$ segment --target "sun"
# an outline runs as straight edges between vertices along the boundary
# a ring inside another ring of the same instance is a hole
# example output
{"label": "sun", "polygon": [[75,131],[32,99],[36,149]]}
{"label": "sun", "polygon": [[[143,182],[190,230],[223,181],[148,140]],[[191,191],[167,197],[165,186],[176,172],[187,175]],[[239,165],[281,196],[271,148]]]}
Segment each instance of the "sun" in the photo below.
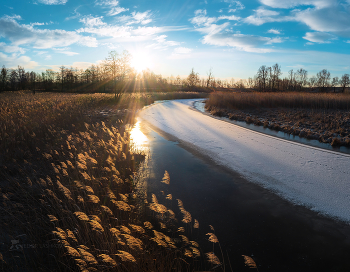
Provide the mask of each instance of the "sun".
{"label": "sun", "polygon": [[135,51],[137,52],[133,52],[132,55],[131,66],[139,73],[148,68],[151,69],[153,66],[153,62],[152,58],[148,52],[144,51]]}

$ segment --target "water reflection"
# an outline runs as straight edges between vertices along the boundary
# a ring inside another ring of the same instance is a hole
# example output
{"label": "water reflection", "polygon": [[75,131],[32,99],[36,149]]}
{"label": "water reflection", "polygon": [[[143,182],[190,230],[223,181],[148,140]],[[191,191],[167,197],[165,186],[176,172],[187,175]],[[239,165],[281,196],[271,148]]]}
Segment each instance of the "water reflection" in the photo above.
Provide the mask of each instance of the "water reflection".
{"label": "water reflection", "polygon": [[149,147],[149,141],[147,137],[141,130],[141,125],[140,127],[141,122],[138,117],[137,120],[137,121],[133,128],[131,129],[130,134],[130,139],[134,149],[134,151],[138,152],[142,152],[146,153],[148,151]]}

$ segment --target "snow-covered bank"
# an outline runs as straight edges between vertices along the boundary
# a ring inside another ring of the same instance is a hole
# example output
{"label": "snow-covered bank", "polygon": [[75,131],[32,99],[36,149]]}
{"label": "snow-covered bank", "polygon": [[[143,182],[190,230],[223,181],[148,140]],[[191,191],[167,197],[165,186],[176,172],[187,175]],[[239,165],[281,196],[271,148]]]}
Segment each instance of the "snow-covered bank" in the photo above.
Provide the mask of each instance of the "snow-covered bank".
{"label": "snow-covered bank", "polygon": [[190,108],[194,100],[178,100],[168,101],[150,106],[141,111],[139,117],[161,130],[174,136],[182,141],[190,144],[199,151],[208,155],[219,164],[226,166],[246,177],[253,182],[259,183],[295,203],[305,205],[324,214],[350,222],[350,163],[350,156],[348,155],[320,149],[273,137],[246,129],[227,122],[210,117]]}

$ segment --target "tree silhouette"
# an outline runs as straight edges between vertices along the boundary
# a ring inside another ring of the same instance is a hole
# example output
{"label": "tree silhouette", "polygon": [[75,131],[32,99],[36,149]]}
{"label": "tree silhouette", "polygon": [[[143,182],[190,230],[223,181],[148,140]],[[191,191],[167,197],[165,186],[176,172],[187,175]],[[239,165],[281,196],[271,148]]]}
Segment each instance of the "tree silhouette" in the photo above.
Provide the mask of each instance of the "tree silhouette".
{"label": "tree silhouette", "polygon": [[200,80],[198,74],[199,73],[195,73],[193,68],[192,67],[191,73],[188,75],[187,80],[187,84],[190,89],[192,89],[198,84]]}
{"label": "tree silhouette", "polygon": [[323,91],[324,90],[329,86],[330,74],[330,72],[328,70],[324,69],[317,73],[317,78],[319,87],[321,87]]}
{"label": "tree silhouette", "polygon": [[349,86],[350,84],[350,78],[349,74],[344,74],[341,78],[339,82],[342,88],[342,92],[345,92],[345,88]]}
{"label": "tree silhouette", "polygon": [[113,87],[115,95],[115,99],[117,99],[117,95],[118,93],[118,98],[121,94],[123,82],[126,78],[128,74],[131,70],[130,64],[131,56],[128,51],[123,51],[123,52],[120,56],[116,51],[112,51],[108,53],[108,57],[105,59],[104,64],[106,68],[110,75],[110,79],[113,83]]}

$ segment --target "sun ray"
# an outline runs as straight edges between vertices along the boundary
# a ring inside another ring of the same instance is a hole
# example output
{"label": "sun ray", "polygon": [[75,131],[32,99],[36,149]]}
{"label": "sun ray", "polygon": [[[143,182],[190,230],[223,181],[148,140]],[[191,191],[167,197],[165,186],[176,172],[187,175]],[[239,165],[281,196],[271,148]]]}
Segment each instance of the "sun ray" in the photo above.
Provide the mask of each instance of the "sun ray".
{"label": "sun ray", "polygon": [[153,61],[151,56],[147,51],[141,50],[139,50],[132,53],[132,55],[131,66],[139,73],[140,73],[148,68],[151,69],[153,68]]}

